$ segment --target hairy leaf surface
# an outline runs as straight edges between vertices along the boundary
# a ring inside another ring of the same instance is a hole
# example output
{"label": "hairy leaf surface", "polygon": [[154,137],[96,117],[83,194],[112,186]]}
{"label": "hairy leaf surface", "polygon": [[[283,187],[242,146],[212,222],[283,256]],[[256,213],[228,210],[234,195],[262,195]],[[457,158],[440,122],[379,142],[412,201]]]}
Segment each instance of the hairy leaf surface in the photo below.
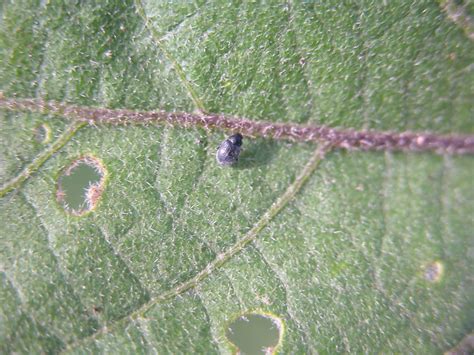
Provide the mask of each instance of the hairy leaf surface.
{"label": "hairy leaf surface", "polygon": [[[0,199],[0,311],[0,352],[99,352],[228,353],[234,350],[225,335],[230,323],[242,314],[254,312],[276,316],[283,324],[279,351],[286,353],[384,352],[440,353],[451,348],[474,329],[474,194],[472,157],[414,153],[329,151],[314,171],[303,170],[317,146],[306,143],[274,141],[260,137],[245,137],[240,162],[233,168],[222,168],[215,162],[215,149],[226,136],[225,132],[160,125],[103,125],[80,127],[64,146],[54,149],[37,171]],[[221,1],[204,2],[110,1],[97,4],[91,1],[71,3],[29,1],[5,2],[0,6],[0,90],[3,97],[36,98],[97,107],[194,112],[203,111],[274,122],[324,124],[333,127],[397,131],[429,131],[441,134],[474,134],[474,44],[462,22],[454,22],[441,3],[431,1],[293,2],[264,4]],[[8,183],[67,131],[71,120],[46,113],[17,112],[3,108],[0,112],[0,182]],[[71,215],[59,202],[58,179],[75,160],[84,156],[96,158],[104,168],[105,184],[95,209],[80,216]],[[37,139],[39,126],[47,124],[49,139]],[[248,237],[251,243],[242,248],[240,242]],[[283,198],[295,188],[294,199]]]}

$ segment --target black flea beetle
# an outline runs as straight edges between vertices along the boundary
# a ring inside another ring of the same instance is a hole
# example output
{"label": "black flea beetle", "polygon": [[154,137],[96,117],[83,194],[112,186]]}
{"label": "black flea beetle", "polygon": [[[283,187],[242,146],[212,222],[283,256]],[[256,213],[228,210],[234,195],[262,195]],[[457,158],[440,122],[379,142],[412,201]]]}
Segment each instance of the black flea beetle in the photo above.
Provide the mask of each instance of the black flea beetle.
{"label": "black flea beetle", "polygon": [[225,166],[232,165],[237,162],[241,149],[243,136],[239,133],[232,135],[222,142],[219,146],[216,153],[216,160],[220,165]]}

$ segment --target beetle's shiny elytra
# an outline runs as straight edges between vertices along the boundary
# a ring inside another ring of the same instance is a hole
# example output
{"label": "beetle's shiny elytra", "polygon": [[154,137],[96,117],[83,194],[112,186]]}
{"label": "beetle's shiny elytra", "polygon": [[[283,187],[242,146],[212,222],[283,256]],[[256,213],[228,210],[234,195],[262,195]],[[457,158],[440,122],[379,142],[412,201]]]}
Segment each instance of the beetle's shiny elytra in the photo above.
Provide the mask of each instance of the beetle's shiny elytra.
{"label": "beetle's shiny elytra", "polygon": [[216,159],[219,164],[225,166],[232,165],[238,161],[239,156],[241,149],[243,136],[239,133],[232,135],[222,142],[219,146],[216,153]]}

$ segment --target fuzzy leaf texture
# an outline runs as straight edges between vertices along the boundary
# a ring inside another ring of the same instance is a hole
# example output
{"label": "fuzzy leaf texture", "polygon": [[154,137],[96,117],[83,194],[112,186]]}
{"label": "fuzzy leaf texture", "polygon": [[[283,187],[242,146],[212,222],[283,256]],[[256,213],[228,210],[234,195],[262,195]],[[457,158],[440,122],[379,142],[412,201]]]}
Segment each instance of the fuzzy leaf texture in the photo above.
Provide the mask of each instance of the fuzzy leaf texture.
{"label": "fuzzy leaf texture", "polygon": [[[219,167],[213,155],[227,132],[156,124],[94,125],[71,128],[71,118],[51,114],[10,110],[0,108],[0,177],[2,185],[20,175],[31,162],[41,160],[36,171],[0,198],[0,353],[52,352],[229,353],[236,350],[226,338],[228,324],[241,314],[256,312],[275,315],[283,323],[278,353],[441,353],[454,347],[474,329],[474,158],[470,156],[409,152],[361,152],[332,149],[316,164],[314,153],[317,144],[277,141],[261,137],[245,137],[240,161],[234,168]],[[0,91],[7,98],[34,98],[92,107],[219,113],[253,120],[396,132],[429,131],[438,134],[474,134],[474,69],[473,12],[469,1],[300,1],[257,3],[218,1],[70,1],[3,1],[0,7]],[[79,216],[67,212],[58,201],[58,179],[72,162],[84,156],[97,158],[106,171],[102,194],[92,212]],[[49,127],[50,141],[34,139],[41,124]]]}

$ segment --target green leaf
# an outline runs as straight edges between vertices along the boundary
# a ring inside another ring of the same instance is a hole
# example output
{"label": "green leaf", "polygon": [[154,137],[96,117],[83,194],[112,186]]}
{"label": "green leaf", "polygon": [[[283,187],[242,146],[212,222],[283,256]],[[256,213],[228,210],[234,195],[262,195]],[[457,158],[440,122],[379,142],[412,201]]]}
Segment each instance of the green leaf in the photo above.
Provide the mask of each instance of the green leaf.
{"label": "green leaf", "polygon": [[[221,168],[214,159],[215,149],[225,137],[224,132],[162,125],[78,125],[67,115],[26,112],[1,107],[0,178],[3,184],[15,183],[0,197],[0,281],[0,352],[97,352],[230,353],[237,348],[227,340],[228,327],[242,315],[258,313],[281,321],[280,353],[312,353],[317,352],[440,353],[453,347],[474,329],[474,236],[474,157],[410,152],[357,152],[330,150],[307,143],[275,141],[260,137],[245,137],[241,159],[234,168]],[[60,4],[56,2],[4,2],[0,9],[0,97],[54,100],[71,104],[135,110],[202,111],[266,121],[392,131],[429,131],[440,134],[474,134],[474,43],[470,38],[470,4],[465,5],[463,21],[454,21],[447,7],[459,2],[401,1],[252,3],[212,2],[179,3],[136,0]],[[60,178],[76,160],[85,157],[96,160],[105,181],[95,191],[98,202],[86,213],[75,215],[61,204]],[[46,125],[50,138],[45,140],[37,129]]]}

